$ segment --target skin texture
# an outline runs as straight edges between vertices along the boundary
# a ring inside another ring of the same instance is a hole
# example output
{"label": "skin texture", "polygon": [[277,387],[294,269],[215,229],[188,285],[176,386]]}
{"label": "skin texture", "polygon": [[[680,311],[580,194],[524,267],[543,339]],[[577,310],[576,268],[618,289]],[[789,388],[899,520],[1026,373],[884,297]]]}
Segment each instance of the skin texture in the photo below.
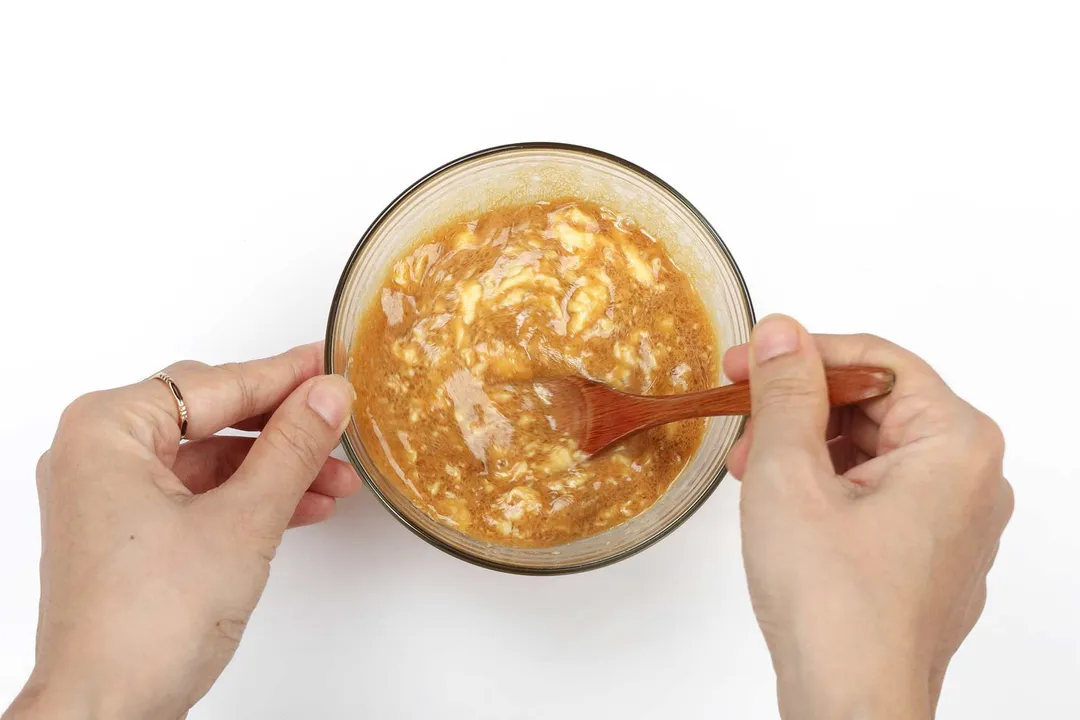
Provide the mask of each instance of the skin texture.
{"label": "skin texture", "polygon": [[[948,662],[975,623],[985,604],[987,575],[1013,507],[1012,489],[1002,474],[1004,439],[995,423],[955,395],[925,362],[899,347],[874,336],[811,336],[790,317],[772,316],[757,324],[750,345],[732,349],[724,359],[725,371],[734,382],[750,377],[752,396],[752,426],[728,459],[732,473],[743,480],[741,507],[743,550],[752,603],[777,670],[780,713],[785,718],[916,718],[933,716]],[[890,367],[898,382],[889,396],[829,414],[822,367],[856,364]]]}
{"label": "skin texture", "polygon": [[[812,336],[790,318],[771,315],[755,328],[750,345],[730,349],[723,362],[731,380],[751,380],[753,407],[750,429],[729,455],[729,467],[743,482],[741,501],[743,549],[751,599],[776,669],[779,705],[783,718],[925,718],[933,715],[948,662],[977,619],[985,601],[986,577],[1013,506],[1012,491],[1002,475],[1003,439],[995,423],[953,394],[922,359],[873,336]],[[184,393],[191,420],[188,443],[180,445],[175,402],[164,384],[152,380],[79,398],[63,414],[52,446],[41,458],[37,474],[42,516],[41,596],[35,670],[4,718],[180,718],[207,692],[232,656],[265,585],[274,553],[287,527],[321,521],[331,514],[336,499],[356,492],[360,482],[348,466],[328,458],[346,423],[355,395],[343,377],[319,377],[321,346],[311,344],[270,359],[217,367],[187,361],[166,369]],[[896,389],[887,397],[831,414],[826,403],[823,367],[851,364],[881,365],[897,373]],[[263,430],[258,439],[213,437],[229,427]]]}
{"label": "skin texture", "polygon": [[[190,416],[189,443],[180,445],[176,404],[165,385],[156,379],[79,398],[63,413],[52,447],[40,459],[37,475],[42,515],[41,596],[35,670],[5,718],[180,718],[211,687],[233,654],[267,580],[270,562],[286,527],[320,522],[332,514],[336,499],[356,492],[360,481],[348,465],[327,457],[337,444],[355,396],[343,377],[321,377],[322,346],[308,345],[273,358],[217,367],[186,361],[166,369],[184,393]],[[257,439],[210,436],[228,426],[263,430]]]}

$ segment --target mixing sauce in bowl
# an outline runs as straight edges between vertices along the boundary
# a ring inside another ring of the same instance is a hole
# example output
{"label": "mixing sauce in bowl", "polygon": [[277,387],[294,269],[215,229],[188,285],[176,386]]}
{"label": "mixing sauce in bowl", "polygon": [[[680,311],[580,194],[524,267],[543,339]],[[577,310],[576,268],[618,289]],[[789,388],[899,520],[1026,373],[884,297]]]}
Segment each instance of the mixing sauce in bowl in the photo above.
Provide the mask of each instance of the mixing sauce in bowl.
{"label": "mixing sauce in bowl", "polygon": [[643,512],[663,494],[699,446],[706,421],[684,421],[641,433],[594,457],[586,459],[569,438],[557,433],[545,412],[545,388],[531,380],[578,374],[636,394],[666,394],[706,389],[717,375],[716,334],[694,286],[658,243],[630,219],[580,199],[566,198],[500,209],[448,224],[423,238],[392,266],[375,302],[362,317],[349,374],[358,394],[355,415],[362,441],[383,474],[395,480],[407,498],[434,519],[484,541],[528,547],[549,547],[596,534]]}

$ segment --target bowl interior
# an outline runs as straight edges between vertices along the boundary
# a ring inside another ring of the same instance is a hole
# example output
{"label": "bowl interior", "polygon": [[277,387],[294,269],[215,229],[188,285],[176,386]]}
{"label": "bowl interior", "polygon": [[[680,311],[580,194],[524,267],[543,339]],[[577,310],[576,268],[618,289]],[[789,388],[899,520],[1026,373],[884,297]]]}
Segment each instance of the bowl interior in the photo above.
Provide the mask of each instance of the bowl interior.
{"label": "bowl interior", "polygon": [[[449,221],[498,207],[566,196],[582,197],[632,217],[664,245],[670,256],[691,279],[713,321],[719,350],[747,341],[753,322],[752,306],[738,268],[715,232],[689,203],[659,179],[625,161],[585,148],[547,144],[529,144],[490,149],[456,161],[419,180],[382,213],[359,243],[342,276],[330,314],[327,339],[327,371],[352,378],[349,356],[365,349],[356,347],[356,331],[362,313],[373,304],[392,262],[424,234]],[[411,529],[439,547],[466,560],[497,569],[529,573],[569,572],[599,566],[632,554],[669,532],[700,505],[723,476],[725,457],[744,426],[744,418],[717,418],[709,421],[701,447],[663,497],[654,506],[625,523],[600,534],[557,547],[536,549],[501,546],[480,541],[436,522],[412,504],[389,478],[383,476],[360,440],[354,416],[342,441],[353,464],[388,508]]]}

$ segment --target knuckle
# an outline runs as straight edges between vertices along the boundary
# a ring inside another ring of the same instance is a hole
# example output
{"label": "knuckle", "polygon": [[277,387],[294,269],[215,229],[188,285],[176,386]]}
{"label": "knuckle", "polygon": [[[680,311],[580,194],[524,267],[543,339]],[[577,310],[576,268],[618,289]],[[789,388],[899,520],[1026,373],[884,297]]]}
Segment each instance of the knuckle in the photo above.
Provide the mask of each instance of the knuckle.
{"label": "knuckle", "polygon": [[76,419],[86,414],[89,408],[95,404],[95,396],[99,393],[88,393],[78,397],[70,403],[68,405],[61,414],[61,420],[68,419]]}
{"label": "knuckle", "polygon": [[930,364],[908,349],[886,338],[870,333],[860,333],[853,336],[858,348],[856,363],[868,363],[885,365],[905,378],[913,377],[922,382],[944,385],[944,382]]}
{"label": "knuckle", "polygon": [[45,485],[49,475],[50,451],[46,450],[39,458],[36,464],[35,472],[36,486],[40,492]]}
{"label": "knuckle", "polygon": [[257,397],[256,388],[240,363],[232,362],[218,365],[217,368],[227,374],[231,382],[235,385],[237,394],[240,398],[241,413],[245,418],[255,414],[257,410]]}
{"label": "knuckle", "polygon": [[300,352],[300,348],[294,348],[286,353],[285,357],[289,361],[287,365],[291,387],[297,387],[307,378],[312,375],[306,368],[304,360],[304,355]]}
{"label": "knuckle", "polygon": [[966,417],[958,423],[958,442],[955,447],[961,458],[967,458],[975,471],[974,475],[984,480],[980,485],[985,485],[987,490],[996,491],[996,483],[1001,479],[1005,444],[1005,438],[999,426],[986,414],[968,406]]}
{"label": "knuckle", "polygon": [[988,416],[980,412],[977,416],[976,423],[978,436],[981,444],[992,457],[999,460],[1004,457],[1005,447],[1005,437],[999,425],[992,419]]}
{"label": "knuckle", "polygon": [[186,359],[174,363],[165,368],[166,373],[171,375],[176,374],[182,374],[190,372],[203,370],[208,367],[205,363],[196,360]]}
{"label": "knuckle", "polygon": [[96,391],[79,396],[74,400],[62,411],[58,426],[58,434],[67,434],[85,425],[88,419],[92,419],[97,415],[105,395],[107,391]]}
{"label": "knuckle", "polygon": [[896,347],[892,342],[876,334],[863,332],[851,336],[854,343],[854,347],[857,355],[855,362],[860,364],[868,362],[870,358],[884,353],[889,354],[895,351]]}
{"label": "knuckle", "polygon": [[1012,485],[1006,479],[1002,478],[999,502],[1000,514],[1003,526],[1008,523],[1014,513],[1015,505],[1015,494]]}
{"label": "knuckle", "polygon": [[986,517],[998,513],[1002,503],[1008,506],[1007,512],[1011,515],[1012,491],[1003,477],[1003,460],[1005,441],[1002,431],[994,421],[984,414],[972,409],[966,418],[960,422],[956,433],[952,434],[948,452],[959,470],[957,480],[958,487],[966,497],[971,510],[980,517]]}
{"label": "knuckle", "polygon": [[263,436],[280,455],[296,457],[306,468],[315,469],[321,466],[320,452],[321,444],[318,438],[309,430],[299,425],[275,425],[264,430]]}
{"label": "knuckle", "polygon": [[870,347],[886,345],[891,343],[880,336],[876,335],[877,334],[862,332],[864,333],[858,333],[853,336],[855,340],[864,346]]}
{"label": "knuckle", "polygon": [[799,406],[817,404],[820,399],[818,390],[809,383],[805,378],[790,376],[781,376],[768,379],[765,383],[762,390],[755,399],[758,411],[778,406]]}
{"label": "knuckle", "polygon": [[905,394],[901,391],[895,391],[894,407],[890,411],[890,421],[883,426],[882,431],[889,437],[895,435],[890,441],[897,445],[903,444],[904,435],[913,434],[924,437],[940,437],[947,436],[955,425],[955,413],[949,405],[937,402],[920,394]]}

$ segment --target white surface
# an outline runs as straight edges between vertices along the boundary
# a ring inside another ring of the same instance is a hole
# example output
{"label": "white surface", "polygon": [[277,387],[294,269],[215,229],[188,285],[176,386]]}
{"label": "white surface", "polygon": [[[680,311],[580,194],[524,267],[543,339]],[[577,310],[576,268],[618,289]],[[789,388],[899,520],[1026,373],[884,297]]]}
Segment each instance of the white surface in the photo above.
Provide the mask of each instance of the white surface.
{"label": "white surface", "polygon": [[[671,0],[635,9],[571,2],[373,6],[298,3],[293,11],[223,4],[5,3],[0,13],[0,301],[3,317],[0,540],[0,706],[14,696],[32,666],[37,595],[38,525],[33,470],[63,406],[80,392],[132,381],[186,355],[212,362],[257,357],[321,336],[337,274],[363,229],[396,193],[434,166],[480,147],[524,139],[554,139],[596,146],[641,163],[685,193],[717,227],[744,270],[759,314],[787,310],[817,331],[876,331],[924,354],[959,392],[1000,421],[1008,440],[1006,466],[1018,503],[994,570],[985,615],[949,669],[939,715],[946,718],[1080,717],[1079,463],[1076,456],[1077,242],[1080,237],[1080,120],[1076,5],[1043,3],[749,4],[708,12]],[[394,521],[365,490],[325,526],[290,533],[273,567],[271,582],[233,663],[191,718],[775,718],[772,668],[750,609],[740,560],[736,483],[729,480],[681,530],[644,554],[610,568],[575,577],[530,580],[476,569],[430,548]]]}

